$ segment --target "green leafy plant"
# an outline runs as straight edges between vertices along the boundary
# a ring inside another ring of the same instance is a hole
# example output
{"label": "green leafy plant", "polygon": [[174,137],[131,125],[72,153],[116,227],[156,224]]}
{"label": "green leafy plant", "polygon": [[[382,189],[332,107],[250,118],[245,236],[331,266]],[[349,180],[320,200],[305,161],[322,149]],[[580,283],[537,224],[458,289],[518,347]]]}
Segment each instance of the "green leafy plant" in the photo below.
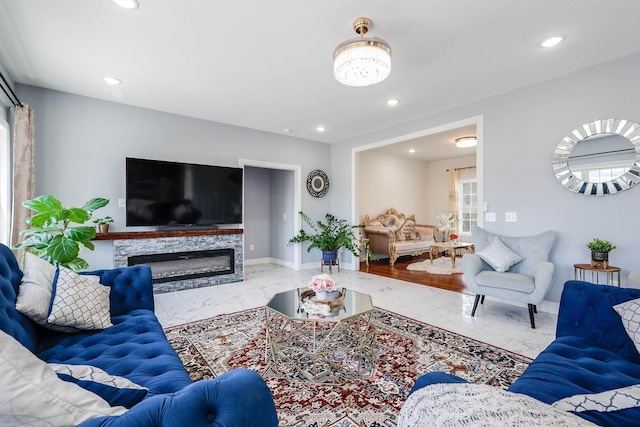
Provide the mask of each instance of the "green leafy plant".
{"label": "green leafy plant", "polygon": [[55,265],[62,265],[74,271],[78,271],[88,268],[88,263],[79,256],[81,245],[93,251],[94,246],[91,241],[96,235],[95,227],[82,225],[90,219],[94,211],[109,204],[109,199],[95,198],[88,201],[80,208],[74,207],[64,208],[59,200],[52,196],[45,195],[23,202],[23,206],[38,213],[26,219],[27,223],[31,228],[20,233],[26,237],[24,241],[14,246],[15,249],[23,248]]}
{"label": "green leafy plant", "polygon": [[611,242],[597,238],[587,244],[587,246],[592,252],[603,253],[607,253],[616,248]]}
{"label": "green leafy plant", "polygon": [[113,218],[109,216],[106,216],[102,218],[97,218],[93,220],[93,224],[94,222],[96,225],[112,223],[114,222]]}
{"label": "green leafy plant", "polygon": [[[289,240],[288,245],[297,243],[310,242],[306,252],[310,252],[313,247],[325,252],[336,252],[343,247],[356,256],[360,256],[361,247],[359,233],[357,236],[354,230],[365,226],[361,225],[351,225],[345,220],[336,218],[334,215],[327,213],[325,216],[325,222],[319,220],[314,223],[304,212],[299,212],[302,219],[313,230],[309,234],[303,229],[295,236]],[[373,254],[367,249],[371,258],[374,259]]]}

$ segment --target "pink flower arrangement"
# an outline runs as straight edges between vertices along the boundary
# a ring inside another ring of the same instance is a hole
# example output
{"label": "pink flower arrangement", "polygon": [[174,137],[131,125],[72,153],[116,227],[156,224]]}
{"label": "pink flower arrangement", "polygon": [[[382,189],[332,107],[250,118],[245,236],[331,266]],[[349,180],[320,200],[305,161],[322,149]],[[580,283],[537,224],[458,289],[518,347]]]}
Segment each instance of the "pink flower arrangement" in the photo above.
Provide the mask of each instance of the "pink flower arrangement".
{"label": "pink flower arrangement", "polygon": [[320,275],[313,276],[308,284],[309,288],[315,291],[335,291],[336,287],[336,282],[332,277],[327,274],[318,274]]}

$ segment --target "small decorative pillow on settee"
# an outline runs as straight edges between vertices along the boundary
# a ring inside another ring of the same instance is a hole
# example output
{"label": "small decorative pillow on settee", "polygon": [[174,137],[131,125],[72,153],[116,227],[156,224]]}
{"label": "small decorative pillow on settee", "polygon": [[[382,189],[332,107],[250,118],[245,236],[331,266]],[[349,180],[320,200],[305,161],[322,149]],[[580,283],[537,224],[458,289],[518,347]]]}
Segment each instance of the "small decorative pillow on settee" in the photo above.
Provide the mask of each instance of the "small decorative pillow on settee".
{"label": "small decorative pillow on settee", "polygon": [[640,351],[640,299],[636,299],[613,306],[614,310],[619,314],[626,332],[633,342],[639,353]]}
{"label": "small decorative pillow on settee", "polygon": [[38,324],[51,329],[63,332],[76,332],[84,329],[88,330],[103,329],[112,326],[110,318],[110,287],[100,284],[97,276],[82,276],[64,267],[56,267],[30,253],[26,253],[23,270],[24,274],[16,303],[16,309]]}

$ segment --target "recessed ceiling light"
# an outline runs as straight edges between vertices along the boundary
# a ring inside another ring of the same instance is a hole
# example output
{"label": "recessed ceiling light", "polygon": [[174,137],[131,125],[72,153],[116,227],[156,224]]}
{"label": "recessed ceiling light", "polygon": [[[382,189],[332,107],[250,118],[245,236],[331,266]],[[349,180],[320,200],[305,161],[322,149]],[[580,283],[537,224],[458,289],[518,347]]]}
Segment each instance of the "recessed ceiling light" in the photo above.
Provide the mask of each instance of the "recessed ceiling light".
{"label": "recessed ceiling light", "polygon": [[399,100],[397,99],[390,99],[385,103],[390,106],[396,106],[399,102]]}
{"label": "recessed ceiling light", "polygon": [[416,150],[412,148],[413,149],[409,149],[409,153],[415,153]]}
{"label": "recessed ceiling light", "polygon": [[543,47],[547,48],[552,47],[557,45],[561,42],[563,41],[564,37],[560,36],[556,36],[547,39],[540,44]]}
{"label": "recessed ceiling light", "polygon": [[316,129],[319,132],[323,132],[327,129],[323,126],[317,126]]}
{"label": "recessed ceiling light", "polygon": [[123,8],[128,9],[136,9],[140,6],[139,5],[137,0],[113,0],[117,5]]}
{"label": "recessed ceiling light", "polygon": [[466,148],[473,147],[477,145],[477,140],[475,136],[468,136],[464,137],[458,138],[455,141],[457,147],[460,148]]}
{"label": "recessed ceiling light", "polygon": [[105,77],[104,80],[107,84],[112,85],[117,85],[121,83],[122,82],[118,79],[113,77]]}

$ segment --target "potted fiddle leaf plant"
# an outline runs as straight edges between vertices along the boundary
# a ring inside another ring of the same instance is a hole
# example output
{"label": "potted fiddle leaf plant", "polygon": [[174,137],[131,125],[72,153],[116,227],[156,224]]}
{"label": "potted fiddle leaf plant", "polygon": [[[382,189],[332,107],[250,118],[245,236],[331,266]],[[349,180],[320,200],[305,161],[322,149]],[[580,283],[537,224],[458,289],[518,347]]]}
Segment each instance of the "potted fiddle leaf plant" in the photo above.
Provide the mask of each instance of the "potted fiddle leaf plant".
{"label": "potted fiddle leaf plant", "polygon": [[594,264],[603,263],[606,269],[608,265],[608,253],[617,247],[611,243],[611,242],[597,238],[596,238],[587,244],[587,246],[591,251],[592,267]]}
{"label": "potted fiddle leaf plant", "polygon": [[[321,250],[323,254],[323,265],[336,265],[337,254],[340,249],[344,248],[359,258],[362,246],[360,238],[354,230],[365,227],[362,225],[350,225],[346,220],[337,218],[328,212],[325,216],[325,221],[318,220],[314,222],[304,212],[299,212],[302,219],[311,229],[311,233],[301,229],[298,234],[289,240],[288,245],[306,242],[310,243],[306,250],[309,252],[314,248]],[[376,259],[367,247],[365,247],[371,258]]]}
{"label": "potted fiddle leaf plant", "polygon": [[90,200],[80,207],[63,207],[61,202],[56,198],[50,195],[45,195],[23,202],[22,205],[37,213],[26,220],[30,228],[20,233],[26,237],[22,242],[15,245],[15,249],[23,248],[37,256],[46,260],[54,265],[61,265],[75,271],[79,271],[88,268],[88,263],[79,256],[81,245],[93,251],[94,246],[91,240],[96,236],[96,227],[83,224],[89,221],[94,211],[109,204],[109,199],[95,198]]}

